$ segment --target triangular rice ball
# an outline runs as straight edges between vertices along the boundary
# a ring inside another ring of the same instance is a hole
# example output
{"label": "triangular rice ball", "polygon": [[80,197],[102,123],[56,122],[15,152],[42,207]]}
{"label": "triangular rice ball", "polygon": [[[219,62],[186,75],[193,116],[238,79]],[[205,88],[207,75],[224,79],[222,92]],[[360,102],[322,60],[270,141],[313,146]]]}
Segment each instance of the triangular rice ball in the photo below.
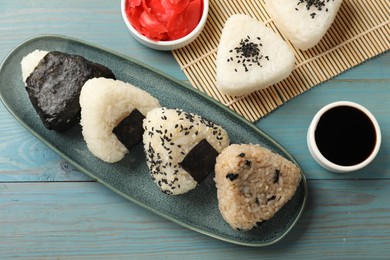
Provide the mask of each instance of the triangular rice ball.
{"label": "triangular rice ball", "polygon": [[278,154],[258,145],[246,144],[233,144],[223,150],[223,151],[217,158],[215,168],[215,177],[214,179],[216,184],[219,209],[223,217],[234,229],[249,230],[270,219],[293,197],[302,178],[300,170],[295,164]]}
{"label": "triangular rice ball", "polygon": [[284,40],[261,22],[242,14],[237,14],[231,16],[225,23],[218,48],[216,64],[216,83],[221,92],[228,95],[238,96],[250,93],[267,87],[280,81],[289,76],[294,65],[295,59],[292,51]]}
{"label": "triangular rice ball", "polygon": [[174,109],[164,107],[154,109],[147,113],[143,126],[145,130],[143,137],[144,148],[146,159],[146,163],[153,180],[164,193],[171,195],[176,195],[183,194],[193,189],[207,177],[214,170],[215,160],[219,153],[229,145],[230,140],[227,131],[220,126],[199,115],[186,112],[180,109]]}
{"label": "triangular rice ball", "polygon": [[289,39],[294,46],[302,50],[306,50],[315,46],[323,37],[333,22],[343,0],[265,0],[266,7],[269,14],[277,27],[285,37]]}
{"label": "triangular rice ball", "polygon": [[123,143],[118,138],[114,129],[116,127],[136,109],[144,116],[151,110],[160,106],[159,101],[144,90],[124,81],[102,78],[95,78],[87,81],[84,85],[81,91],[80,97],[82,134],[89,150],[97,157],[102,160],[109,163],[113,163],[122,159],[129,151]]}

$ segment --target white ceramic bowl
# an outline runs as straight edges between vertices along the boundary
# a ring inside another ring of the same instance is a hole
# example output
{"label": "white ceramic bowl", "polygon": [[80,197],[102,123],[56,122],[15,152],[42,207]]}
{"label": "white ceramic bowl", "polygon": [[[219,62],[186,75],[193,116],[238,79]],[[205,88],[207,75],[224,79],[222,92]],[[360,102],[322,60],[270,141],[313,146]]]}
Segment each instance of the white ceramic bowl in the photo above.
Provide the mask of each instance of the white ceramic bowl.
{"label": "white ceramic bowl", "polygon": [[[356,171],[361,169],[371,163],[376,156],[379,151],[381,144],[381,132],[380,127],[376,119],[372,113],[367,109],[361,105],[353,102],[347,101],[338,101],[329,104],[325,106],[317,112],[312,121],[308,129],[307,136],[307,143],[310,153],[316,162],[321,166],[328,170],[335,172],[342,173],[346,173]],[[363,161],[355,165],[347,166],[338,165],[330,161],[322,155],[316,143],[315,138],[315,132],[319,121],[321,117],[324,113],[337,106],[348,106],[353,107],[363,112],[371,121],[374,127],[376,134],[376,142],[373,150],[369,156]]]}
{"label": "white ceramic bowl", "polygon": [[125,7],[126,0],[121,0],[121,9],[122,17],[127,27],[134,38],[144,45],[150,48],[163,51],[167,51],[176,49],[181,48],[187,45],[197,38],[203,29],[207,19],[209,7],[209,0],[203,0],[203,9],[202,16],[196,28],[192,32],[185,36],[179,39],[170,41],[154,41],[139,33],[132,25],[128,19],[126,14]]}

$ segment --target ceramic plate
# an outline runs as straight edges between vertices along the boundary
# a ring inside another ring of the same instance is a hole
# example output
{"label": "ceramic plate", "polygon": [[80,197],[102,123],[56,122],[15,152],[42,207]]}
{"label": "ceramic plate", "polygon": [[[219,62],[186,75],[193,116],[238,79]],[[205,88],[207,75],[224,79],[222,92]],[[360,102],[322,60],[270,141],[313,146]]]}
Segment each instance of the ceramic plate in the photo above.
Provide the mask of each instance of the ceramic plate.
{"label": "ceramic plate", "polygon": [[186,194],[178,196],[170,196],[162,193],[152,181],[146,165],[141,144],[136,147],[120,162],[113,164],[105,163],[94,157],[88,150],[81,134],[81,129],[78,125],[63,133],[50,131],[45,128],[38,117],[29,100],[23,84],[20,63],[24,56],[37,49],[50,51],[54,50],[81,55],[92,61],[100,63],[110,68],[119,80],[131,83],[147,91],[159,100],[162,106],[173,108],[178,108],[201,115],[226,128],[232,143],[253,143],[260,144],[294,162],[299,166],[298,162],[278,143],[255,126],[216,101],[191,87],[148,66],[123,55],[106,50],[78,40],[62,36],[46,35],[33,38],[22,43],[11,52],[4,61],[0,69],[0,90],[1,98],[6,107],[20,123],[51,148],[74,165],[81,171],[95,179],[129,200],[146,208],[167,219],[193,230],[224,241],[247,246],[265,246],[275,243],[285,236],[297,222],[303,211],[307,195],[307,186],[305,177],[302,170],[302,180],[293,198],[270,220],[265,222],[259,227],[249,232],[235,231],[226,223],[219,212],[215,186],[212,174],[195,189]]}

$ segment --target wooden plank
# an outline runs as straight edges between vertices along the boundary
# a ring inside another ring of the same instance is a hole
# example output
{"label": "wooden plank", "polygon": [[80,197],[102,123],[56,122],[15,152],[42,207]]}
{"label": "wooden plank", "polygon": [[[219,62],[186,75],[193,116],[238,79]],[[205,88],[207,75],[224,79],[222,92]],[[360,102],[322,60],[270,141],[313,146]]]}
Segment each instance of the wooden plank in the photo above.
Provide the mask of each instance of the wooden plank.
{"label": "wooden plank", "polygon": [[1,123],[0,132],[0,182],[10,182],[45,181],[90,181],[91,179],[86,175],[78,171],[69,163],[56,154],[43,143],[20,125],[4,107],[1,103],[0,108],[0,119]]}
{"label": "wooden plank", "polygon": [[368,180],[364,182],[349,180],[339,180],[329,181],[318,180],[310,182],[310,195],[307,207],[302,219],[289,235],[275,245],[264,248],[250,248],[232,245],[186,229],[163,219],[123,199],[97,183],[14,183],[0,184],[0,242],[0,258],[46,259],[55,258],[134,258],[141,259],[165,257],[176,259],[197,259],[201,257],[207,259],[239,259],[243,256],[247,259],[290,258],[312,257],[316,259],[328,259],[334,257],[338,259],[349,258],[360,259],[386,256],[390,245],[390,199],[389,180]]}

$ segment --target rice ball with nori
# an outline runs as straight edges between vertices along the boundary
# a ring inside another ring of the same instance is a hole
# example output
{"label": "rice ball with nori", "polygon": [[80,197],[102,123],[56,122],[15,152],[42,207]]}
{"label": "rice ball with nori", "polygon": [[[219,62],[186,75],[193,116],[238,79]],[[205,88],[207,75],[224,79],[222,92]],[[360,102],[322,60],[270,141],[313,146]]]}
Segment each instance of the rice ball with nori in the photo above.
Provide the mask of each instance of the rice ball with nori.
{"label": "rice ball with nori", "polygon": [[215,159],[222,150],[229,145],[229,138],[226,131],[220,126],[196,114],[188,113],[178,109],[169,109],[164,107],[151,110],[144,121],[144,134],[143,139],[147,165],[154,181],[164,193],[171,195],[176,195],[185,193],[193,189],[206,178],[208,174],[214,170],[215,163]]}
{"label": "rice ball with nori", "polygon": [[255,227],[260,223],[273,217],[293,196],[301,180],[301,176],[300,169],[293,163],[281,156],[265,148],[258,145],[246,144],[232,144],[223,151],[217,158],[215,168],[215,179],[216,184],[219,209],[223,217],[234,229],[245,230],[249,230]]}
{"label": "rice ball with nori", "polygon": [[[111,70],[104,66],[90,61],[81,56],[64,53],[56,51],[51,51],[42,58],[25,80],[26,89],[32,104],[46,128],[50,130],[63,131],[68,129],[80,121],[80,113],[79,96],[82,87],[87,80],[96,77],[116,78]],[[30,56],[22,64],[24,78],[42,53],[36,52]]]}
{"label": "rice ball with nori", "polygon": [[[102,78],[95,78],[87,81],[83,87],[80,95],[81,117],[82,134],[87,144],[88,148],[95,156],[108,163],[113,163],[122,159],[128,152],[126,146],[120,141],[115,133],[114,129],[129,117],[135,109],[143,115],[134,117],[139,120],[143,120],[142,116],[152,109],[160,106],[159,101],[155,98],[145,91],[130,84],[117,80]],[[131,129],[127,133],[131,135]]]}

